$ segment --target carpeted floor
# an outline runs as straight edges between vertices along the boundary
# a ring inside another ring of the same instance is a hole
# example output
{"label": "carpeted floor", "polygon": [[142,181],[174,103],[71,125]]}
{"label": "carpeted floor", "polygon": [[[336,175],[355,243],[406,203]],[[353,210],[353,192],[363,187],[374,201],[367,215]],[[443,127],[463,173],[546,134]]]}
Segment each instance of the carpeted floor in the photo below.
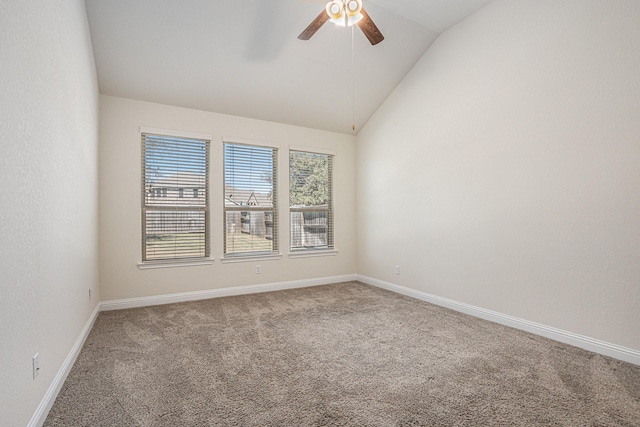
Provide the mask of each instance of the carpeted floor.
{"label": "carpeted floor", "polygon": [[355,282],[318,287],[101,313],[48,417],[45,426],[547,426],[640,426],[640,366],[636,366]]}

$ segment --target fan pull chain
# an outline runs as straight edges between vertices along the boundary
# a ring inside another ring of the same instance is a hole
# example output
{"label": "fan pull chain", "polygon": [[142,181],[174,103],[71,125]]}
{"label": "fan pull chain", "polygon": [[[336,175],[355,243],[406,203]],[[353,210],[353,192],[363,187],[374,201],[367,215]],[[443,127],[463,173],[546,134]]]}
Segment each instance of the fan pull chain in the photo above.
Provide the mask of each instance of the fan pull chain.
{"label": "fan pull chain", "polygon": [[355,124],[355,80],[356,76],[355,69],[355,52],[354,54],[355,48],[355,26],[352,25],[351,28],[352,35],[351,39],[352,61],[352,130],[354,133],[356,129]]}

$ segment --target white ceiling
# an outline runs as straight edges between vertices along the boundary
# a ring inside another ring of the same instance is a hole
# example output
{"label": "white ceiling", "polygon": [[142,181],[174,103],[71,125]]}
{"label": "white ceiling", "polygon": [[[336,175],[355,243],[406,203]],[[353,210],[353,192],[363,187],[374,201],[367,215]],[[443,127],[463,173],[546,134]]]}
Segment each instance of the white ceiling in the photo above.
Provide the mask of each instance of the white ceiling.
{"label": "white ceiling", "polygon": [[354,55],[352,59],[351,29],[338,27],[328,21],[310,41],[299,41],[296,36],[323,10],[325,0],[86,0],[87,10],[101,94],[117,96],[351,134],[353,111],[353,60],[355,64],[355,129],[361,128],[440,33],[487,4],[492,0],[363,0],[365,8],[386,38],[382,43],[372,47],[356,26],[354,37]]}

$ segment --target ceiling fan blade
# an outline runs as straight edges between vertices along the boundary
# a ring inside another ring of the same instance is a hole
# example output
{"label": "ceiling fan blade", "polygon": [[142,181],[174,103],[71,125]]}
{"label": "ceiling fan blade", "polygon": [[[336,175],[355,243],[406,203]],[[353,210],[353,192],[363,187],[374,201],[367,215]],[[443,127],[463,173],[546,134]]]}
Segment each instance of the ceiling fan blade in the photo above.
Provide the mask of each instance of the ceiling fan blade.
{"label": "ceiling fan blade", "polygon": [[325,10],[323,10],[309,25],[298,37],[298,39],[303,40],[309,40],[329,18],[329,16]]}
{"label": "ceiling fan blade", "polygon": [[384,37],[378,28],[367,13],[363,8],[360,13],[364,16],[357,24],[365,35],[372,45],[376,45],[384,40]]}

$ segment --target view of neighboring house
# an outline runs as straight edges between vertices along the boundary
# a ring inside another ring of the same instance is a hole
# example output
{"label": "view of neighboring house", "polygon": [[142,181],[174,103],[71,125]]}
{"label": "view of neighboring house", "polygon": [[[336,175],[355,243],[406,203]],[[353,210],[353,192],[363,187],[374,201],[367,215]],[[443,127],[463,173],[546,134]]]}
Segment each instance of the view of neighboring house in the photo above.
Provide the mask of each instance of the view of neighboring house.
{"label": "view of neighboring house", "polygon": [[[225,185],[225,207],[230,207],[232,208],[245,206],[253,209],[250,211],[227,210],[226,215],[226,231],[227,235],[240,233],[247,234],[266,239],[273,239],[273,214],[272,210],[273,206],[272,194],[267,194],[261,193],[251,190],[244,190]],[[253,210],[260,207],[264,207],[267,211]]]}
{"label": "view of neighboring house", "polygon": [[[146,226],[148,235],[160,235],[180,233],[204,233],[203,212],[199,209],[190,210],[189,207],[206,207],[206,189],[203,175],[185,172],[181,172],[155,181],[145,189],[145,205],[154,208],[146,217]],[[225,222],[227,235],[242,233],[269,240],[273,239],[273,206],[272,195],[244,189],[238,189],[225,184],[225,207],[230,208],[248,207],[248,210],[227,209]],[[328,226],[329,216],[326,206],[318,206],[312,211],[308,211],[302,206],[291,206],[291,248],[319,247],[328,246]]]}
{"label": "view of neighboring house", "polygon": [[205,175],[188,172],[180,172],[175,174],[155,180],[149,180],[150,183],[145,190],[145,204],[148,205],[188,205],[201,206],[206,204],[206,194]]}
{"label": "view of neighboring house", "polygon": [[180,233],[204,233],[204,214],[202,208],[206,207],[207,199],[204,175],[187,172],[180,172],[151,182],[145,189],[145,206],[147,207],[146,228],[148,235],[158,235]]}

